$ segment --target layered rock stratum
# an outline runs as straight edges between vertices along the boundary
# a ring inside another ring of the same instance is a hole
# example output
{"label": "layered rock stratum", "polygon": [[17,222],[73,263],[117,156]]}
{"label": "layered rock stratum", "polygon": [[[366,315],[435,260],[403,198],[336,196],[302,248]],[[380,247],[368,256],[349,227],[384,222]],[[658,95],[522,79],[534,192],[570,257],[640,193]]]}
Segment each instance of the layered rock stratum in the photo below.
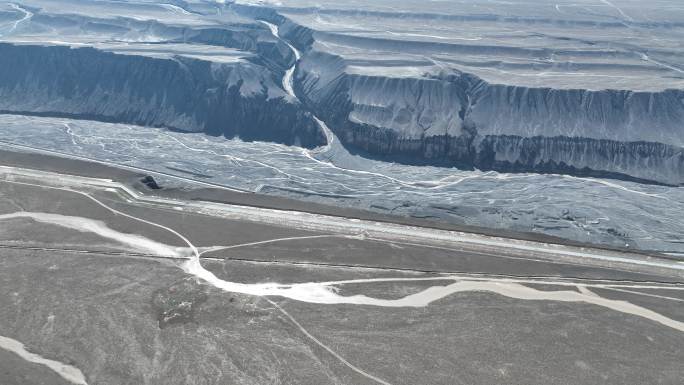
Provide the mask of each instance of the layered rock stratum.
{"label": "layered rock stratum", "polygon": [[[31,0],[0,5],[0,110],[12,113],[72,117],[153,126],[253,140],[272,141],[311,148],[326,144],[326,134],[315,118],[323,121],[351,153],[394,162],[510,172],[534,172],[609,177],[674,185],[684,184],[684,57],[681,43],[684,32],[684,14],[674,1],[662,0],[646,4],[635,1],[521,1],[517,2],[453,1],[421,3],[380,0],[375,2],[289,0],[281,2],[243,2],[175,1],[171,3],[61,0],[55,1]],[[294,70],[292,96],[282,80],[290,68]]]}

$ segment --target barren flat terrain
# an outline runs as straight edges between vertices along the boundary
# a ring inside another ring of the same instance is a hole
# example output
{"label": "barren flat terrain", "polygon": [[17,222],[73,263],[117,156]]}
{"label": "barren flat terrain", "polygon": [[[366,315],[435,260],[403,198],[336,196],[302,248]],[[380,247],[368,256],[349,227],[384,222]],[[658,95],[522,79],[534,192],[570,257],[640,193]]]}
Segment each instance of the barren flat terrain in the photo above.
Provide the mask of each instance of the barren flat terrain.
{"label": "barren flat terrain", "polygon": [[[108,180],[3,166],[0,181],[0,285],[4,293],[0,321],[3,383],[174,384],[255,383],[312,384],[521,383],[532,384],[655,383],[676,384],[683,375],[680,363],[684,329],[682,264],[668,259],[615,251],[548,244],[301,212],[159,197]],[[15,344],[21,343],[34,360],[23,359]]]}

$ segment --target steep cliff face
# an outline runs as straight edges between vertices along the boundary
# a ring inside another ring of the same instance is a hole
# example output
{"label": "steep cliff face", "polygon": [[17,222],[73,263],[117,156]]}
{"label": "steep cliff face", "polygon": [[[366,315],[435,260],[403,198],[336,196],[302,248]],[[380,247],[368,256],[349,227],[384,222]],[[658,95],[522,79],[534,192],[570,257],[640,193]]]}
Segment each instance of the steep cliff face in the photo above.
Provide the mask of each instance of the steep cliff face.
{"label": "steep cliff face", "polygon": [[343,59],[334,55],[311,50],[300,63],[297,76],[298,88],[307,104],[324,119],[347,146],[368,156],[406,163],[464,167],[511,172],[538,172],[613,177],[669,184],[684,184],[684,92],[677,90],[654,92],[536,88],[490,84],[474,75],[464,73],[400,77],[354,74]]}
{"label": "steep cliff face", "polygon": [[214,135],[237,136],[246,140],[265,140],[314,147],[325,142],[325,138],[309,115],[296,104],[287,101],[274,82],[272,73],[257,65],[244,61],[229,63],[212,62],[184,57],[160,58],[136,55],[122,55],[89,48],[0,44],[0,110],[8,112],[68,116],[162,127],[186,131],[205,132]]}
{"label": "steep cliff face", "polygon": [[476,151],[475,165],[482,169],[492,169],[507,172],[536,172],[601,177],[610,177],[641,182],[653,182],[672,185],[684,185],[684,154],[681,147],[652,142],[626,142],[611,140],[601,140],[562,136],[551,137],[485,136],[475,145]]}
{"label": "steep cliff face", "polygon": [[273,141],[291,145],[314,147],[325,143],[325,137],[309,113],[282,89],[281,80],[286,70],[294,64],[294,54],[285,42],[273,36],[268,28],[254,19],[237,15],[226,7],[203,3],[190,8],[188,3],[161,4],[140,2],[103,3],[79,2],[77,8],[68,0],[51,1],[27,0],[25,5],[0,6],[0,15],[9,21],[0,27],[0,70],[0,109],[6,112],[75,117],[152,126],[253,140]]}
{"label": "steep cliff face", "polygon": [[684,145],[684,138],[682,134],[684,117],[684,90],[666,90],[654,92],[615,90],[598,90],[537,88],[495,85],[480,81],[472,90],[472,104],[469,115],[482,135],[561,136],[613,140],[626,142],[639,141],[658,142],[678,146]]}
{"label": "steep cliff face", "polygon": [[684,66],[681,46],[665,43],[653,47],[653,34],[681,38],[681,20],[648,9],[648,17],[619,20],[599,13],[590,15],[567,8],[549,10],[517,4],[503,5],[486,15],[444,3],[430,5],[402,4],[381,0],[360,9],[356,5],[322,0],[313,7],[304,7],[305,1],[287,1],[276,8],[240,6],[240,11],[253,17],[267,18],[280,26],[281,35],[304,53],[295,73],[295,90],[306,106],[314,111],[352,152],[375,158],[406,163],[521,172],[540,172],[613,177],[677,185],[684,184]]}

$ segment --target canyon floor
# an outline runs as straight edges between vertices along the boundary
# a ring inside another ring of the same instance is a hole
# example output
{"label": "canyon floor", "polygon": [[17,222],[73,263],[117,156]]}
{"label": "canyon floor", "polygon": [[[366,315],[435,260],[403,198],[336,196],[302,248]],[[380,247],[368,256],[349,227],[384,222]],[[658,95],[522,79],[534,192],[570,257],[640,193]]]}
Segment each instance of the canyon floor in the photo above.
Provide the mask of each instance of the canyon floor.
{"label": "canyon floor", "polygon": [[317,213],[184,199],[179,192],[169,198],[136,184],[130,171],[111,169],[114,180],[92,177],[81,162],[77,171],[71,161],[33,169],[19,156],[0,168],[0,284],[2,288],[0,324],[0,377],[4,384],[367,384],[469,384],[514,383],[537,384],[651,383],[678,384],[683,376],[681,347],[684,342],[684,265],[665,256],[516,239]]}

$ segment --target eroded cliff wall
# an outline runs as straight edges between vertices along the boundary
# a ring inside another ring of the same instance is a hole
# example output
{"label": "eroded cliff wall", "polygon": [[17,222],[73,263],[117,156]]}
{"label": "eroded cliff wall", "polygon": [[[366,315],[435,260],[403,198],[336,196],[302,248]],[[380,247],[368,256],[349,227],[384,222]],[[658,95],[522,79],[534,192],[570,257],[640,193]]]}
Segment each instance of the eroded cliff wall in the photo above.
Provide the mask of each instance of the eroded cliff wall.
{"label": "eroded cliff wall", "polygon": [[369,156],[406,163],[466,167],[497,171],[564,173],[579,175],[615,177],[676,185],[684,183],[684,92],[677,90],[654,92],[537,88],[491,84],[471,74],[456,73],[410,77],[398,77],[349,73],[344,59],[311,49],[300,63],[297,78],[298,88],[307,104],[324,119],[347,146]]}
{"label": "eroded cliff wall", "polygon": [[52,46],[0,44],[0,109],[5,112],[65,116],[170,128],[175,130],[202,132],[247,140],[263,140],[314,147],[325,142],[325,138],[309,114],[297,104],[285,99],[282,93],[273,95],[273,89],[278,90],[273,74],[262,67],[249,62],[219,63],[183,57],[165,58],[113,53],[90,48],[76,48]]}

